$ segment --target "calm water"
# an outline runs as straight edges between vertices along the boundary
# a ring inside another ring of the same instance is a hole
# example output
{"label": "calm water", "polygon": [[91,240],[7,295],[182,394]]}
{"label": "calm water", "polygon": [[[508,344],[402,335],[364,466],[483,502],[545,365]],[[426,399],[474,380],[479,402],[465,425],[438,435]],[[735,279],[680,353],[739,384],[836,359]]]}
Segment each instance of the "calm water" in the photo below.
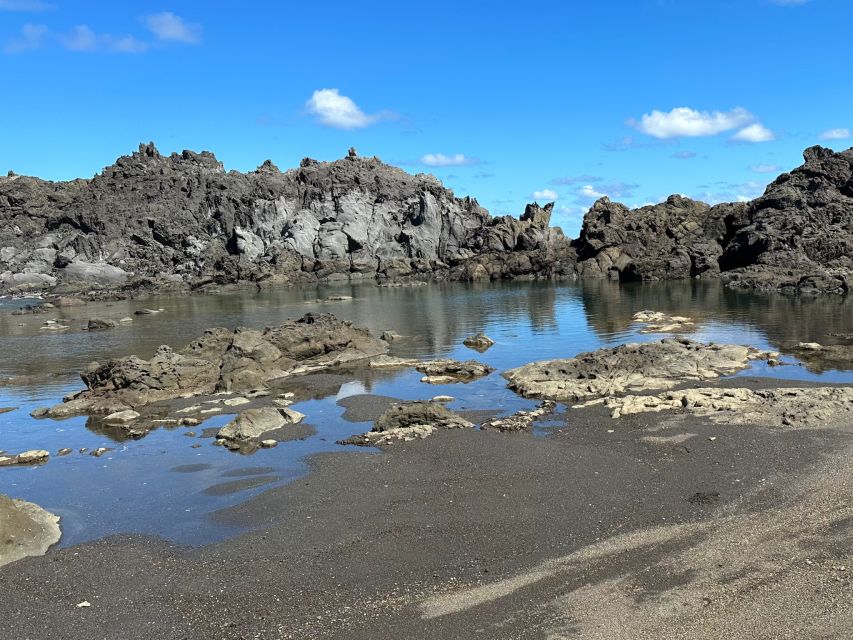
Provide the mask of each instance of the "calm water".
{"label": "calm water", "polygon": [[[844,339],[831,334],[853,334],[853,302],[841,297],[795,298],[729,292],[715,283],[673,283],[622,285],[595,281],[578,286],[543,283],[471,285],[447,284],[405,288],[381,288],[370,285],[307,288],[95,304],[32,316],[13,316],[9,311],[21,302],[0,300],[0,377],[28,376],[27,384],[0,387],[0,407],[19,407],[16,411],[0,415],[0,450],[73,448],[75,453],[36,467],[0,468],[0,493],[31,500],[62,516],[63,543],[67,545],[119,532],[155,533],[180,543],[202,544],[236,533],[212,520],[207,515],[306,473],[305,457],[316,452],[348,450],[334,441],[369,429],[369,423],[347,422],[337,400],[357,393],[374,393],[408,399],[425,399],[441,393],[456,397],[451,409],[513,411],[534,405],[506,390],[500,371],[534,360],[571,356],[580,352],[630,341],[656,340],[662,336],[641,334],[630,318],[637,310],[650,309],[694,317],[700,323],[691,338],[704,341],[734,342],[775,349],[793,341],[838,342]],[[497,373],[470,384],[436,386],[419,383],[421,375],[412,370],[355,373],[328,389],[330,395],[294,405],[316,429],[316,435],[244,456],[212,445],[212,439],[202,437],[202,428],[225,425],[230,416],[219,415],[206,421],[195,439],[185,435],[186,428],[159,428],[141,440],[117,443],[88,426],[85,417],[59,421],[30,419],[32,408],[57,403],[65,393],[82,387],[77,374],[89,362],[133,353],[149,358],[160,343],[180,347],[212,326],[270,327],[310,311],[330,312],[377,332],[389,329],[405,337],[392,345],[392,354],[401,356],[475,358],[496,367]],[[758,365],[745,373],[797,379],[853,382],[853,372],[831,371],[817,376],[798,366],[769,368]],[[117,319],[133,315],[134,322],[108,331],[90,333],[80,330],[89,318]],[[463,347],[462,339],[482,330],[498,343],[482,355]],[[81,447],[95,448],[101,445],[115,448],[100,459],[75,452]],[[62,334],[43,330],[43,322],[52,317],[71,328]],[[163,307],[158,315],[134,316],[133,311],[146,307]],[[315,302],[339,294],[354,296],[351,301]]]}

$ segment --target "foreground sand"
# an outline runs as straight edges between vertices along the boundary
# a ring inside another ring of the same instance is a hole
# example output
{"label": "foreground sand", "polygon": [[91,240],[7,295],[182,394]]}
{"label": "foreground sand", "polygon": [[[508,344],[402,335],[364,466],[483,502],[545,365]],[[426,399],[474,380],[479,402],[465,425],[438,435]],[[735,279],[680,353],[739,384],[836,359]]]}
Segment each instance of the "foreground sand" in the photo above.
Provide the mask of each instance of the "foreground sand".
{"label": "foreground sand", "polygon": [[[602,406],[568,413],[566,423],[547,437],[462,430],[442,431],[423,441],[396,444],[384,454],[357,452],[316,457],[310,475],[215,516],[221,520],[255,526],[252,532],[215,546],[186,550],[152,538],[115,537],[26,559],[0,569],[0,632],[6,638],[344,638],[351,639],[450,638],[848,638],[853,618],[853,502],[853,429],[847,426],[815,430],[715,424],[701,417],[642,413],[613,420]],[[740,379],[720,385],[779,386],[778,381]]]}

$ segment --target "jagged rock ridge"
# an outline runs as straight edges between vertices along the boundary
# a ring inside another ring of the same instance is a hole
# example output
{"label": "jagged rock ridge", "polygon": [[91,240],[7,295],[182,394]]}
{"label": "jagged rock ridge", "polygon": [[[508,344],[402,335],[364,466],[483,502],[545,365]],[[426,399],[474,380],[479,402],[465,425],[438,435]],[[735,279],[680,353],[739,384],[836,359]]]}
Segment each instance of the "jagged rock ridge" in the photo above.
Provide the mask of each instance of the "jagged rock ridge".
{"label": "jagged rock ridge", "polygon": [[190,284],[276,278],[285,280],[423,277],[433,276],[460,279],[573,275],[573,254],[562,232],[549,226],[552,206],[529,205],[521,218],[493,217],[472,198],[457,198],[432,175],[412,175],[373,158],[361,158],[353,153],[333,163],[304,159],[300,167],[283,173],[268,160],[252,173],[226,172],[220,162],[209,152],[162,155],[149,143],[131,155],[122,157],[91,179],[57,183],[16,175],[0,178],[0,282],[7,288],[51,287],[59,282],[116,287],[145,278]]}

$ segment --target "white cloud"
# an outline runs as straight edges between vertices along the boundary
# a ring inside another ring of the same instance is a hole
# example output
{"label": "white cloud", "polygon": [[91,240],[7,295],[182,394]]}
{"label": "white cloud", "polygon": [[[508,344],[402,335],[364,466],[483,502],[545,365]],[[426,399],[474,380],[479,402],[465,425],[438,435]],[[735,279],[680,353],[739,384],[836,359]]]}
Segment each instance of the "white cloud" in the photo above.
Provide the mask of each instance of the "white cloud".
{"label": "white cloud", "polygon": [[6,54],[16,54],[41,48],[48,33],[48,29],[45,25],[29,24],[25,24],[22,28],[19,36],[6,42],[3,49]]}
{"label": "white cloud", "polygon": [[38,12],[51,10],[55,8],[55,5],[37,0],[0,0],[0,11],[31,12]]}
{"label": "white cloud", "polygon": [[755,173],[777,173],[781,171],[781,166],[777,164],[758,164],[750,166],[750,170]]}
{"label": "white cloud", "polygon": [[535,200],[545,200],[552,201],[558,199],[558,195],[557,192],[551,189],[546,188],[541,190],[532,192],[531,197]]}
{"label": "white cloud", "polygon": [[771,141],[775,139],[774,133],[760,123],[755,123],[744,128],[737,132],[732,138],[732,140],[741,142],[756,143]]}
{"label": "white cloud", "polygon": [[579,190],[578,195],[582,198],[589,200],[596,200],[606,195],[606,194],[598,191],[591,185],[585,185]]}
{"label": "white cloud", "polygon": [[851,137],[851,131],[846,128],[836,128],[828,130],[821,133],[819,137],[822,140],[840,140],[847,139]]}
{"label": "white cloud", "polygon": [[476,158],[468,157],[462,154],[455,154],[429,153],[424,155],[419,159],[419,163],[431,167],[471,166],[480,164],[480,160]]}
{"label": "white cloud", "polygon": [[98,45],[98,39],[92,29],[85,25],[79,25],[74,28],[70,34],[61,38],[61,41],[64,47],[73,51],[92,51],[96,49]]}
{"label": "white cloud", "polygon": [[111,51],[121,53],[141,53],[148,49],[148,44],[129,35],[117,36],[110,34],[98,34],[86,25],[78,25],[68,34],[59,37],[60,44],[68,50],[78,52]]}
{"label": "white cloud", "polygon": [[696,137],[711,136],[743,126],[755,120],[754,116],[746,110],[739,107],[727,112],[716,111],[712,112],[695,110],[687,107],[679,107],[667,112],[655,110],[642,116],[640,122],[629,122],[642,132],[655,138],[664,139],[682,137]]}
{"label": "white cloud", "polygon": [[340,95],[338,88],[316,90],[306,104],[307,111],[316,116],[321,124],[331,127],[350,130],[367,127],[383,118],[383,114],[365,114],[350,97]]}
{"label": "white cloud", "polygon": [[185,23],[184,19],[170,12],[164,12],[156,14],[145,16],[142,20],[148,30],[158,39],[164,41],[180,42],[187,44],[198,44],[201,39],[201,26],[197,24]]}

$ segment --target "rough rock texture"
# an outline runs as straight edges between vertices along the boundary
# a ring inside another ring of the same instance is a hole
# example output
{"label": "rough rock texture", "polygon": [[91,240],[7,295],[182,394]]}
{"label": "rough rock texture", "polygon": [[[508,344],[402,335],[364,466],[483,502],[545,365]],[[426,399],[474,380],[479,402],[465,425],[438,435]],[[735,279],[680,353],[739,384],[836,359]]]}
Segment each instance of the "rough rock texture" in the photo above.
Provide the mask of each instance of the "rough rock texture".
{"label": "rough rock texture", "polygon": [[47,461],[49,457],[49,452],[45,450],[28,450],[16,455],[10,454],[0,454],[0,467],[15,465],[39,464]]}
{"label": "rough rock texture", "polygon": [[305,159],[299,168],[283,172],[268,161],[249,174],[226,170],[210,152],[163,155],[151,144],[143,144],[133,155],[124,156],[92,178],[57,183],[16,175],[0,178],[0,288],[17,289],[52,287],[58,283],[84,288],[136,286],[186,286],[212,282],[259,281],[273,276],[282,281],[408,277],[468,279],[573,276],[574,253],[559,229],[549,227],[552,206],[529,205],[521,218],[493,217],[472,198],[457,198],[432,175],[411,175],[376,159],[352,155],[331,163]]}
{"label": "rough rock texture", "polygon": [[353,444],[361,446],[375,446],[392,444],[398,442],[426,438],[438,429],[472,428],[474,425],[446,408],[439,402],[417,402],[394,404],[381,416],[376,420],[371,431],[343,440],[340,444]]}
{"label": "rough rock texture", "polygon": [[54,544],[59,541],[61,534],[59,523],[60,518],[35,504],[0,495],[0,567],[25,557],[43,555]]}
{"label": "rough rock texture", "polygon": [[491,367],[473,360],[461,361],[446,359],[421,362],[415,365],[416,370],[425,374],[425,378],[434,379],[440,378],[444,381],[457,382],[467,382],[487,375],[495,370]]}
{"label": "rough rock texture", "polygon": [[271,407],[265,407],[256,409],[249,409],[240,414],[237,418],[218,431],[217,438],[229,440],[247,440],[257,438],[263,434],[292,423],[278,409]]}
{"label": "rough rock texture", "polygon": [[[611,409],[611,417],[640,413],[682,409],[692,414],[709,418],[714,422],[726,424],[744,424],[774,427],[803,428],[836,427],[853,424],[853,387],[807,387],[754,390],[746,388],[729,388],[725,389],[703,388],[669,392],[651,396],[631,395],[619,398],[607,398],[603,404]],[[590,405],[601,401],[591,401]]]}
{"label": "rough rock texture", "polygon": [[233,331],[222,328],[211,329],[179,352],[162,345],[150,361],[134,356],[113,360],[105,364],[94,363],[81,375],[87,389],[48,411],[47,415],[54,418],[86,413],[93,414],[111,414],[154,402],[195,395],[205,395],[220,391],[239,392],[264,389],[271,380],[307,373],[386,353],[388,344],[371,336],[368,331],[341,320],[330,314],[309,314],[297,320],[290,320],[280,326],[259,331],[240,327]]}
{"label": "rough rock texture", "polygon": [[530,431],[534,422],[539,418],[552,412],[556,408],[556,403],[550,400],[546,400],[540,404],[537,408],[529,411],[523,410],[506,417],[493,419],[483,423],[480,429],[489,430],[495,430],[503,432],[511,432]]}
{"label": "rough rock texture", "polygon": [[575,401],[587,398],[598,398],[645,390],[669,389],[685,382],[713,379],[723,375],[731,375],[748,367],[751,360],[768,358],[777,356],[745,346],[721,344],[706,344],[684,339],[669,338],[658,342],[622,345],[581,354],[574,358],[531,363],[504,373],[510,388],[524,396],[561,401]]}
{"label": "rough rock texture", "polygon": [[479,352],[484,352],[496,343],[494,340],[482,333],[478,333],[478,334],[467,337],[463,342],[464,345]]}
{"label": "rough rock texture", "polygon": [[811,147],[804,152],[805,164],[773,181],[762,196],[748,203],[727,203],[712,206],[680,196],[671,196],[666,202],[633,210],[604,198],[596,202],[585,217],[580,236],[573,244],[578,254],[578,272],[581,277],[608,277],[619,280],[655,280],[694,277],[722,277],[730,286],[796,292],[847,293],[853,275],[853,149],[837,153],[823,147]]}
{"label": "rough rock texture", "polygon": [[675,279],[693,277],[717,277],[720,271],[719,262],[726,236],[726,219],[741,214],[744,204],[724,204],[713,207],[701,202],[673,194],[663,203],[633,210],[606,197],[599,199],[585,216],[580,235],[574,244],[578,252],[578,272],[581,277],[605,277],[622,281]]}

